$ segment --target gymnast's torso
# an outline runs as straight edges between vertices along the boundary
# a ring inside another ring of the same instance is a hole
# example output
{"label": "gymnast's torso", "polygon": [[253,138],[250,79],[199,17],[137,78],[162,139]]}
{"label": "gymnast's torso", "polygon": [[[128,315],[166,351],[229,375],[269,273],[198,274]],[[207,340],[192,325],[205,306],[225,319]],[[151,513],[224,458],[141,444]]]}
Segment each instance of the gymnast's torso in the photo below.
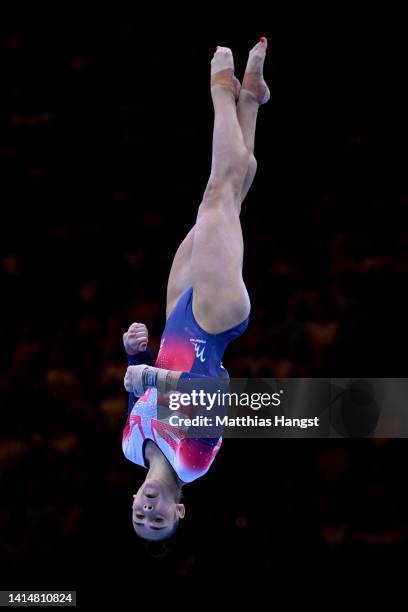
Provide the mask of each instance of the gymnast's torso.
{"label": "gymnast's torso", "polygon": [[[204,475],[209,469],[221,445],[222,438],[187,438],[184,429],[172,426],[163,419],[158,419],[158,406],[167,404],[165,398],[154,388],[149,388],[141,398],[134,397],[123,434],[122,443],[123,451],[128,460],[147,468],[144,456],[145,441],[149,439],[156,443],[172,466],[182,482],[190,482]],[[193,289],[189,286],[181,295],[167,320],[161,339],[159,352],[155,363],[156,367],[214,377],[229,379],[228,373],[222,363],[223,355],[228,344],[243,334],[248,325],[248,317],[239,324],[221,333],[213,334],[207,332],[197,323],[192,310]]]}
{"label": "gymnast's torso", "polygon": [[211,376],[228,377],[228,374],[222,364],[222,358],[226,348],[229,343],[243,334],[248,324],[248,318],[238,325],[221,333],[213,334],[207,332],[197,323],[192,310],[192,301],[193,291],[192,287],[188,287],[181,295],[179,299],[168,318],[162,335],[159,353],[155,365],[162,368],[196,373]]}

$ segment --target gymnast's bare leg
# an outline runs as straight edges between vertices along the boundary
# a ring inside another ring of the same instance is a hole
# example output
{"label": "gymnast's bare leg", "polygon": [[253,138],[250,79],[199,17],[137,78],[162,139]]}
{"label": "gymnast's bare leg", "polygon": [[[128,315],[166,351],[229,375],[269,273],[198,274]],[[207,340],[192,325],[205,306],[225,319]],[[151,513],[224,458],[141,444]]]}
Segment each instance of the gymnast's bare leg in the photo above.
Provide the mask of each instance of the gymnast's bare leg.
{"label": "gymnast's bare leg", "polygon": [[[200,245],[205,241],[204,226],[215,222],[217,214],[205,214],[209,209],[223,211],[218,217],[222,222],[217,231],[218,236],[228,224],[225,236],[232,232],[235,257],[238,262],[238,273],[234,270],[234,284],[239,285],[238,297],[235,306],[238,316],[248,311],[249,300],[242,282],[242,258],[243,252],[242,235],[237,215],[255,177],[257,164],[254,154],[255,132],[259,106],[269,99],[269,90],[263,78],[263,65],[268,41],[263,38],[250,52],[241,89],[232,75],[231,69],[225,69],[212,77],[211,91],[214,107],[213,157],[211,173],[199,212],[200,222],[200,240],[196,243],[195,262],[201,255]],[[166,313],[168,317],[181,294],[188,286],[193,286],[193,246],[196,229],[195,225],[180,245],[174,258],[168,281]],[[234,210],[228,212],[228,204],[214,204],[214,198],[220,200],[225,189],[230,190],[235,184],[235,199]],[[195,315],[203,306],[202,298],[210,299],[211,291],[207,293],[201,292],[194,309]],[[239,157],[239,170],[229,174],[229,169]],[[217,248],[211,259],[222,256]],[[204,321],[198,312],[199,323]],[[234,98],[238,94],[237,105]],[[203,275],[208,277],[208,269]],[[198,275],[202,272],[199,265]],[[200,281],[196,278],[196,286]],[[223,305],[228,309],[228,303]],[[216,329],[220,329],[217,322]],[[233,314],[231,318],[235,321]]]}

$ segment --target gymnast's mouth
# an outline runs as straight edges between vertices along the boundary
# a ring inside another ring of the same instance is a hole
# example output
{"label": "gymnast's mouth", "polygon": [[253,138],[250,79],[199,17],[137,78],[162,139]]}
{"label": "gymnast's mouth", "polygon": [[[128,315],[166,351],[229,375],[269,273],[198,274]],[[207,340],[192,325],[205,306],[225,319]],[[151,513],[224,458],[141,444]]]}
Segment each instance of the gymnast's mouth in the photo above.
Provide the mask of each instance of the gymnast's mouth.
{"label": "gymnast's mouth", "polygon": [[147,485],[143,490],[143,492],[144,496],[150,499],[153,499],[159,496],[159,488],[153,485]]}

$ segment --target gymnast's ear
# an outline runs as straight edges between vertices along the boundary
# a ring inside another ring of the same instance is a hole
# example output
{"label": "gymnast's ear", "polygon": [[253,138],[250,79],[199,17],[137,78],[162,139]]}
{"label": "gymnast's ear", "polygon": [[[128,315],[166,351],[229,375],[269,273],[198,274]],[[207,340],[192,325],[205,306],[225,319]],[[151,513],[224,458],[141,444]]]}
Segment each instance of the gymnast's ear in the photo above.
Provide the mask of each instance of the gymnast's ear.
{"label": "gymnast's ear", "polygon": [[184,518],[185,514],[185,508],[184,504],[180,503],[176,504],[176,513],[177,515],[180,519]]}

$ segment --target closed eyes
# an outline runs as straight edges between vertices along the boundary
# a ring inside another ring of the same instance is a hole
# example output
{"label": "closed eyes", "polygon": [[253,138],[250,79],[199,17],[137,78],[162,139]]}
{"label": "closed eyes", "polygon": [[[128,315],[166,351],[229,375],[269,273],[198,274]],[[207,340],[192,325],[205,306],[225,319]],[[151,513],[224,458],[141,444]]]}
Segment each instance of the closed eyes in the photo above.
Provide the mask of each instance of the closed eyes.
{"label": "closed eyes", "polygon": [[[160,527],[150,526],[150,529],[155,530],[161,530],[166,528],[164,527]],[[134,521],[134,524],[140,526],[145,526],[144,523],[142,523]]]}

